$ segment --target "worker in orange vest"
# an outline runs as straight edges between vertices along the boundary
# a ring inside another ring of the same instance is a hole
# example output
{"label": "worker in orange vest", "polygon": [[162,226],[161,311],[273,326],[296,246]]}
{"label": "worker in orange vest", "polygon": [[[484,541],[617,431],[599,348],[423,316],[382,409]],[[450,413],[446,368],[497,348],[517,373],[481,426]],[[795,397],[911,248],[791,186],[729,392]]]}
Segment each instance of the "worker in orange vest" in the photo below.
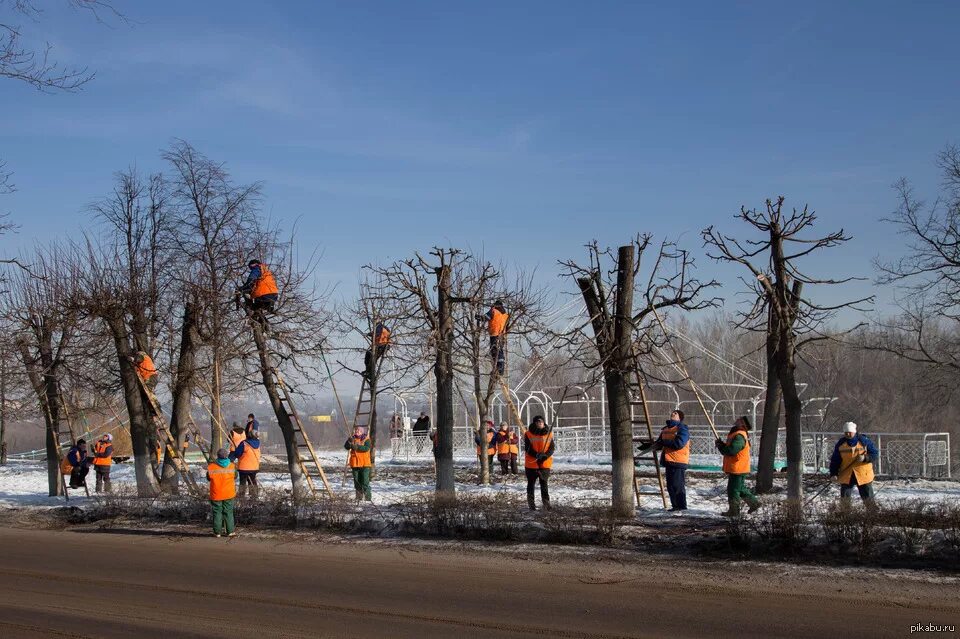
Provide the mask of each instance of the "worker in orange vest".
{"label": "worker in orange vest", "polygon": [[110,433],[106,433],[94,444],[94,466],[96,478],[96,482],[95,491],[98,493],[102,491],[110,493],[111,489],[110,471],[112,463],[113,449],[112,442],[113,438]]}
{"label": "worker in orange vest", "polygon": [[235,537],[234,499],[236,495],[236,466],[230,461],[227,451],[221,448],[217,452],[217,459],[209,463],[207,470],[207,478],[210,483],[209,495],[212,508],[212,522],[214,537],[220,537],[224,534],[229,537]]}
{"label": "worker in orange vest", "polygon": [[162,471],[161,467],[162,463],[162,448],[159,437],[152,437],[152,446],[154,453],[154,460],[155,458],[154,469],[155,475],[160,479]]}
{"label": "worker in orange vest", "polygon": [[505,475],[509,473],[517,475],[517,461],[519,450],[519,437],[514,431],[512,426],[508,425],[507,422],[502,422],[496,436],[496,445],[497,457],[501,466],[501,474]]}
{"label": "worker in orange vest", "polygon": [[234,422],[230,434],[230,448],[235,451],[239,444],[247,438],[245,431],[245,429]]}
{"label": "worker in orange vest", "polygon": [[370,481],[370,477],[372,464],[371,455],[372,444],[366,428],[362,426],[357,426],[352,437],[348,438],[345,443],[344,448],[349,451],[348,462],[352,472],[354,483],[356,501],[362,500],[371,501],[372,497]]}
{"label": "worker in orange vest", "polygon": [[140,351],[136,354],[135,361],[135,365],[136,371],[141,380],[152,390],[156,385],[156,381],[157,371],[154,363],[151,357],[146,352]]}
{"label": "worker in orange vest", "polygon": [[279,296],[279,290],[274,276],[267,266],[256,259],[251,259],[248,263],[249,272],[246,281],[238,288],[239,292],[248,295],[250,300],[249,304],[252,311],[265,310],[272,313]]}
{"label": "worker in orange vest", "polygon": [[530,510],[536,510],[534,492],[537,481],[539,481],[542,502],[545,509],[550,510],[551,506],[548,488],[548,481],[551,471],[555,446],[552,430],[547,426],[543,417],[538,415],[534,419],[524,436],[525,470],[527,481],[527,499]]}
{"label": "worker in orange vest", "polygon": [[481,474],[483,464],[487,463],[489,470],[489,474],[493,473],[494,460],[496,453],[496,432],[492,421],[488,420],[484,422],[486,427],[482,438],[479,429],[475,434],[475,438],[476,450],[479,462],[481,466]]}
{"label": "worker in orange vest", "polygon": [[685,485],[685,474],[689,465],[691,446],[688,427],[684,422],[684,412],[678,408],[672,412],[657,439],[652,442],[646,441],[638,448],[642,451],[647,451],[652,447],[656,451],[661,451],[660,463],[663,468],[666,479],[666,485],[671,504],[671,511],[682,511],[687,509]]}
{"label": "worker in orange vest", "polygon": [[235,450],[229,454],[229,458],[236,461],[239,474],[239,498],[246,497],[248,486],[251,497],[258,498],[259,488],[257,481],[257,474],[260,467],[261,455],[259,433],[253,430],[250,436],[239,442]]}
{"label": "worker in orange vest", "polygon": [[716,447],[723,456],[723,472],[728,475],[727,495],[729,508],[723,515],[733,517],[739,516],[742,499],[748,503],[748,512],[752,513],[761,507],[761,503],[746,486],[746,478],[750,471],[750,444],[748,431],[752,428],[749,419],[745,416],[741,416],[736,421],[727,436],[726,442],[720,439],[716,439]]}
{"label": "worker in orange vest", "polygon": [[835,446],[831,459],[829,472],[831,476],[841,487],[841,499],[850,500],[855,486],[865,505],[871,507],[875,506],[872,482],[874,478],[873,462],[879,458],[879,452],[872,440],[862,434],[857,434],[857,425],[853,422],[846,422],[843,427],[844,434]]}
{"label": "worker in orange vest", "polygon": [[506,337],[509,315],[502,300],[497,299],[486,314],[476,316],[477,320],[481,322],[486,321],[490,340],[490,354],[499,374],[503,375],[505,371],[505,355]]}
{"label": "worker in orange vest", "polygon": [[364,359],[364,367],[363,376],[369,381],[376,373],[377,362],[383,357],[389,348],[391,332],[388,327],[381,322],[377,322],[374,332],[374,342],[371,348],[366,351]]}

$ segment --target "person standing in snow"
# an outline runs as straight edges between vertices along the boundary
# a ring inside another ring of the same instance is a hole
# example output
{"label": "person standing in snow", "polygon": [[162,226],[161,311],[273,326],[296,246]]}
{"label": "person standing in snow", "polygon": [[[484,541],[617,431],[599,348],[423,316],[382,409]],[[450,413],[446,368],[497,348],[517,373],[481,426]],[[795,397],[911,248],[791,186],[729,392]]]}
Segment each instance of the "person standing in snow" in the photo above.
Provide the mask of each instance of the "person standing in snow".
{"label": "person standing in snow", "polygon": [[209,496],[212,509],[212,524],[214,536],[219,537],[225,534],[229,537],[235,537],[234,499],[236,495],[236,466],[230,461],[227,451],[221,448],[217,452],[217,458],[208,465],[207,478],[210,483]]}
{"label": "person standing in snow", "polygon": [[113,455],[112,434],[106,433],[94,445],[94,464],[96,479],[95,491],[98,493],[102,491],[109,493],[111,492],[111,484],[110,473]]}
{"label": "person standing in snow", "polygon": [[545,422],[544,418],[538,415],[534,417],[533,421],[524,436],[525,470],[527,481],[527,502],[530,510],[536,510],[534,492],[538,480],[540,484],[541,500],[545,509],[550,511],[551,507],[548,486],[548,481],[552,466],[555,444],[552,430]]}
{"label": "person standing in snow", "polygon": [[348,462],[352,472],[354,483],[356,500],[372,501],[370,480],[372,463],[371,455],[372,443],[365,427],[357,426],[352,437],[346,440],[344,448],[349,451]]}
{"label": "person standing in snow", "polygon": [[741,416],[736,421],[734,425],[729,431],[726,442],[720,439],[716,439],[716,447],[723,456],[723,472],[728,475],[727,493],[729,510],[722,515],[732,517],[739,516],[740,512],[741,501],[746,501],[748,505],[748,512],[752,513],[760,507],[761,503],[746,486],[746,478],[750,471],[750,445],[748,432],[751,427],[749,419],[745,416]]}
{"label": "person standing in snow", "polygon": [[257,482],[257,474],[260,467],[261,455],[259,435],[258,431],[252,431],[248,437],[238,443],[234,451],[229,454],[229,460],[237,462],[237,469],[239,473],[239,498],[246,497],[248,486],[250,495],[253,499],[257,499],[259,495],[259,486]]}
{"label": "person standing in snow", "polygon": [[853,422],[846,422],[843,427],[844,435],[836,444],[831,458],[829,472],[832,479],[841,485],[841,499],[850,500],[855,486],[864,503],[871,506],[874,504],[874,492],[872,484],[874,478],[873,461],[878,459],[879,453],[874,443],[864,435],[857,433],[857,425]]}
{"label": "person standing in snow", "polygon": [[662,451],[660,461],[666,477],[666,484],[671,504],[671,511],[682,511],[687,509],[685,485],[685,474],[689,465],[690,451],[691,446],[688,427],[684,422],[684,412],[678,408],[671,413],[670,418],[655,441],[642,443],[639,449],[643,452],[653,449]]}
{"label": "person standing in snow", "polygon": [[67,456],[64,459],[61,469],[64,475],[69,477],[69,488],[82,488],[85,484],[85,478],[89,469],[90,459],[88,456],[86,444],[85,440],[81,438],[77,440],[75,445],[69,449]]}

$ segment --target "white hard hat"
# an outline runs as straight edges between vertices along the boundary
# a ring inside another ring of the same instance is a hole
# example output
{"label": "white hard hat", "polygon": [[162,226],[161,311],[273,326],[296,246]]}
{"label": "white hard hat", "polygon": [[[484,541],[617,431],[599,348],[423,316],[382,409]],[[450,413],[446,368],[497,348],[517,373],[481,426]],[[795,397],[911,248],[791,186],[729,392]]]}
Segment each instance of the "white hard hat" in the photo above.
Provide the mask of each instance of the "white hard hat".
{"label": "white hard hat", "polygon": [[104,439],[109,442],[113,440],[112,434],[108,433],[104,435]]}
{"label": "white hard hat", "polygon": [[857,433],[857,424],[851,421],[848,421],[843,426],[843,433]]}

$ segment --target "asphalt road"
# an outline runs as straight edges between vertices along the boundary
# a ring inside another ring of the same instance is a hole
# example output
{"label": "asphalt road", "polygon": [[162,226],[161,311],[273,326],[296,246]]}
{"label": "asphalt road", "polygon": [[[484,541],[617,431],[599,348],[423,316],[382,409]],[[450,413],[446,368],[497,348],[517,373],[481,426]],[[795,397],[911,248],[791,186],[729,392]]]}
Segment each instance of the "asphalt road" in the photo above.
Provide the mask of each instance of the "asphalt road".
{"label": "asphalt road", "polygon": [[437,544],[388,545],[377,541],[324,543],[285,539],[219,539],[198,535],[161,535],[135,530],[57,531],[0,528],[0,637],[16,639],[38,637],[209,637],[270,639],[276,637],[412,638],[573,637],[844,637],[908,636],[912,623],[960,623],[960,587],[855,570],[838,576],[837,571],[689,561],[618,560],[614,557],[571,557],[535,546],[506,548],[495,544],[462,546],[450,551]]}

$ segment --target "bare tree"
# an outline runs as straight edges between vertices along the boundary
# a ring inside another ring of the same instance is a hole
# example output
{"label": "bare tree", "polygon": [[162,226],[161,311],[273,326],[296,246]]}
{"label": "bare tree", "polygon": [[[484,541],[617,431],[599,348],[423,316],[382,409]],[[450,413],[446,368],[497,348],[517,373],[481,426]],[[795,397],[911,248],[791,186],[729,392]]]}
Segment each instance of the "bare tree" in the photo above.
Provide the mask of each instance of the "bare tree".
{"label": "bare tree", "polygon": [[[431,358],[436,385],[437,402],[435,455],[436,459],[436,488],[438,495],[455,496],[453,456],[453,443],[455,375],[454,361],[455,316],[454,305],[470,300],[456,296],[454,286],[454,274],[459,271],[466,258],[459,249],[435,247],[430,253],[432,260],[418,254],[412,259],[396,262],[388,267],[371,267],[371,271],[383,278],[385,291],[390,292],[406,308],[415,309],[405,320],[407,324],[403,332],[411,337],[422,336]],[[436,299],[431,293],[432,288],[436,290]]]}
{"label": "bare tree", "polygon": [[159,489],[152,462],[154,452],[148,444],[156,436],[151,407],[143,395],[135,367],[136,356],[140,351],[155,356],[157,335],[166,323],[165,315],[170,309],[163,301],[170,283],[172,255],[163,238],[168,236],[171,219],[167,206],[168,193],[163,177],[155,175],[145,178],[133,170],[117,173],[117,183],[112,194],[92,204],[91,211],[105,225],[101,242],[89,237],[83,250],[85,264],[82,274],[83,281],[76,299],[77,306],[91,316],[103,321],[114,347],[118,373],[129,417],[138,491],[141,496],[155,496]]}
{"label": "bare tree", "polygon": [[48,250],[38,250],[32,259],[34,273],[29,273],[21,269],[14,270],[11,281],[12,289],[6,316],[17,333],[17,349],[46,426],[46,444],[49,494],[53,496],[61,494],[58,446],[61,435],[64,401],[62,389],[69,353],[77,337],[79,322],[78,314],[69,305],[76,283],[76,276],[58,248],[54,247]]}
{"label": "bare tree", "polygon": [[938,155],[937,164],[942,173],[942,191],[930,204],[917,198],[910,183],[903,178],[894,185],[899,201],[898,209],[885,221],[895,226],[906,241],[906,254],[893,261],[875,260],[880,273],[877,283],[883,285],[895,284],[901,294],[899,301],[902,314],[897,318],[880,322],[881,331],[870,336],[876,338],[865,345],[869,348],[884,350],[927,367],[941,389],[952,393],[957,387],[956,381],[960,372],[960,147],[949,145]]}
{"label": "bare tree", "polygon": [[[587,245],[589,263],[584,267],[573,261],[560,262],[568,276],[575,280],[585,303],[593,336],[592,341],[579,329],[573,334],[579,343],[590,343],[592,348],[579,354],[582,362],[589,369],[601,372],[606,389],[610,426],[613,483],[612,492],[612,509],[622,517],[634,514],[634,460],[632,438],[630,378],[636,366],[635,355],[649,351],[653,334],[648,330],[637,331],[656,310],[670,308],[697,310],[714,305],[714,299],[704,299],[703,294],[717,284],[713,281],[703,282],[693,277],[694,258],[668,241],[651,247],[651,235],[641,235],[630,245],[620,246],[615,257],[610,249],[601,249],[596,242]],[[653,263],[641,285],[641,303],[636,309],[634,300],[643,257],[653,253]]]}
{"label": "bare tree", "polygon": [[235,287],[233,277],[239,264],[245,264],[244,251],[253,251],[258,239],[256,232],[256,215],[261,193],[261,184],[235,185],[223,165],[209,159],[185,141],[177,140],[162,156],[173,168],[170,180],[170,203],[176,230],[171,236],[182,264],[190,275],[183,280],[189,283],[187,294],[197,300],[195,329],[208,352],[211,425],[213,451],[221,446],[223,380],[226,369],[241,353],[240,332],[227,318]]}
{"label": "bare tree", "polygon": [[[740,263],[750,271],[752,279],[742,279],[755,297],[751,307],[742,313],[738,326],[767,333],[768,367],[773,367],[783,398],[786,420],[788,479],[788,495],[792,500],[801,498],[803,465],[801,436],[803,405],[799,394],[796,373],[798,352],[807,343],[837,337],[824,331],[825,324],[844,308],[860,309],[874,298],[869,297],[833,305],[818,305],[803,296],[803,285],[830,285],[846,283],[857,278],[814,278],[799,270],[798,261],[822,249],[841,245],[850,239],[842,230],[820,237],[808,238],[803,235],[816,223],[816,215],[806,207],[801,211],[784,212],[782,195],[775,201],[767,200],[763,211],[749,210],[743,207],[737,217],[762,235],[762,239],[740,240],[720,233],[711,226],[701,232],[705,245],[716,250],[709,256],[716,260]],[[767,486],[766,474],[772,473],[777,431],[775,421],[765,418],[761,442],[760,475],[765,477],[760,486]],[[776,384],[770,385],[771,376],[768,372],[768,404],[776,404]],[[754,264],[757,259],[766,261],[761,267]]]}

